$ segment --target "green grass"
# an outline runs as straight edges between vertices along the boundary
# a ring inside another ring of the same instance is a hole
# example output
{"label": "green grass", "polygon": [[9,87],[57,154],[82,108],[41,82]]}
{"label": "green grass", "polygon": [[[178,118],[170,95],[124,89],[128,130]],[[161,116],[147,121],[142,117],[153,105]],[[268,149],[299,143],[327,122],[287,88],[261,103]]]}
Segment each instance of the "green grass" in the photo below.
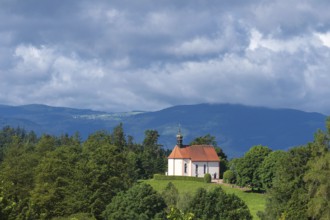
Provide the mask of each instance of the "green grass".
{"label": "green grass", "polygon": [[161,192],[163,191],[169,182],[172,182],[178,190],[180,195],[185,193],[189,193],[194,194],[198,188],[202,187],[208,190],[221,186],[226,193],[232,193],[236,195],[242,199],[247,205],[254,219],[259,219],[256,215],[258,211],[263,211],[265,207],[266,197],[264,194],[255,193],[242,191],[242,190],[228,186],[211,183],[207,183],[191,181],[177,180],[157,180],[151,179],[143,181],[144,182],[151,185],[156,191]]}

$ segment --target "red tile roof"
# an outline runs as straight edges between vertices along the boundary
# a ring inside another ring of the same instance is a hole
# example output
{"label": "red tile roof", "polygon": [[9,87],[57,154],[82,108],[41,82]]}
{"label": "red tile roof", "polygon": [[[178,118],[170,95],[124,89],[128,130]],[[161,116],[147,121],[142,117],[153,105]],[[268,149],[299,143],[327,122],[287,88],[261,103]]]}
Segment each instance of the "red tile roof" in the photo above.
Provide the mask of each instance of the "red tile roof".
{"label": "red tile roof", "polygon": [[191,146],[184,146],[181,148],[177,146],[176,145],[168,158],[171,159],[190,159],[193,161],[220,161],[218,156],[213,146],[207,145],[193,145]]}

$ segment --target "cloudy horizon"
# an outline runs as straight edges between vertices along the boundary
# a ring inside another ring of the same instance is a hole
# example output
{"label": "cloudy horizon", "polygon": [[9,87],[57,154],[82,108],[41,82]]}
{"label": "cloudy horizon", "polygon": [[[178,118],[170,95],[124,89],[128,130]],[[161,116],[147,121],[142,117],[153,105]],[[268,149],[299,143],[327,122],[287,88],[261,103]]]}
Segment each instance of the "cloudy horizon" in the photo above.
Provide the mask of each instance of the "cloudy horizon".
{"label": "cloudy horizon", "polygon": [[243,1],[167,1],[163,0],[155,2],[150,0],[132,1],[123,0],[113,1],[98,0],[96,1],[0,0],[0,104],[13,105],[23,105],[32,103],[107,111],[157,110],[175,105],[206,103],[230,103],[277,108],[291,108],[322,113],[330,115],[330,40],[330,3],[325,0],[312,1],[284,0],[267,1],[261,0]]}

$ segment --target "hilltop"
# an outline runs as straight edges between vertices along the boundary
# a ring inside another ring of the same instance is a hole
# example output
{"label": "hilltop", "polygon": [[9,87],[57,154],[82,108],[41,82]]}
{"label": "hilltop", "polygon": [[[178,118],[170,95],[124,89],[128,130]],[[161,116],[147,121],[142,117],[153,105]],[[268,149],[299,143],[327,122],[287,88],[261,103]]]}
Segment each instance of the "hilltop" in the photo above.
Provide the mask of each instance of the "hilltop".
{"label": "hilltop", "polygon": [[273,149],[287,149],[293,146],[303,145],[313,140],[313,136],[317,129],[325,129],[325,124],[326,116],[319,113],[313,113],[290,109],[277,109],[229,104],[200,104],[196,105],[187,105],[175,106],[158,111],[150,112],[146,112],[138,111],[121,113],[96,111],[85,109],[78,109],[40,105],[8,106],[4,105],[0,105],[0,127],[8,125],[14,127],[20,127],[29,130],[34,130],[39,135],[45,133],[59,135],[67,133],[71,135],[78,131],[83,139],[87,139],[88,135],[98,130],[111,130],[120,123],[123,123],[126,134],[134,136],[136,142],[141,142],[144,137],[144,131],[148,129],[156,129],[160,135],[159,143],[163,144],[164,148],[172,148],[175,143],[175,136],[178,130],[179,124],[184,137],[184,142],[188,143],[196,137],[208,134],[215,136],[218,144],[230,157],[239,156],[248,150],[251,146],[260,144],[268,146]]}

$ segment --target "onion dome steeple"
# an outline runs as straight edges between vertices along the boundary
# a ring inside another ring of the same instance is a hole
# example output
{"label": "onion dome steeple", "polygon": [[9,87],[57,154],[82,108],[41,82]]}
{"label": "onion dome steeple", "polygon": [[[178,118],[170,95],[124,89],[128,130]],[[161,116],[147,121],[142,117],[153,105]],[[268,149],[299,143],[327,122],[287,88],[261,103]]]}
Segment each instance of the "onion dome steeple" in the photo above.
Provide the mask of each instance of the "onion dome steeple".
{"label": "onion dome steeple", "polygon": [[183,147],[183,137],[181,133],[181,129],[179,126],[179,130],[177,136],[176,134],[177,142],[177,146],[181,148]]}

